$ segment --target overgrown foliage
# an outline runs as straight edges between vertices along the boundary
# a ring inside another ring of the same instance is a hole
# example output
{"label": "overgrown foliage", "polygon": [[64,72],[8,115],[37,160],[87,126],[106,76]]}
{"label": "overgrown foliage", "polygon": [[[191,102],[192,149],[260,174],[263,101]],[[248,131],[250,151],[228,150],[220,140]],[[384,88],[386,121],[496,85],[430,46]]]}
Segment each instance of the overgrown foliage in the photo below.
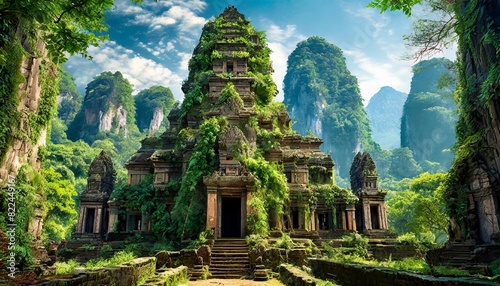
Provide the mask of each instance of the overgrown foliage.
{"label": "overgrown foliage", "polygon": [[222,126],[226,125],[223,119],[219,119],[212,117],[204,121],[199,127],[196,144],[190,157],[186,172],[183,176],[179,192],[175,199],[175,205],[171,213],[172,220],[171,231],[179,238],[183,239],[195,236],[199,233],[204,230],[206,219],[206,193],[199,187],[202,182],[203,176],[209,176],[214,172],[217,162],[217,157],[214,148],[218,137],[222,131]]}
{"label": "overgrown foliage", "polygon": [[156,131],[159,135],[168,128],[168,123],[167,116],[174,105],[175,101],[173,94],[168,87],[158,86],[153,86],[149,88],[141,91],[134,97],[136,112],[136,121],[140,132],[150,128],[150,123],[157,109],[161,109],[164,117],[161,126],[161,130]]}
{"label": "overgrown foliage", "polygon": [[59,92],[58,96],[60,100],[57,110],[57,117],[60,118],[67,126],[72,121],[80,109],[83,101],[83,97],[79,93],[76,88],[73,76],[60,64],[58,71],[59,85]]}
{"label": "overgrown foliage", "polygon": [[[248,76],[252,77],[256,80],[254,86],[258,105],[265,105],[271,102],[272,98],[277,94],[276,86],[271,76],[272,69],[270,57],[270,50],[267,46],[267,42],[264,33],[256,30],[247,20],[241,17],[234,22],[226,21],[221,14],[215,17],[215,21],[209,21],[204,27],[198,44],[193,51],[193,55],[189,63],[189,75],[182,88],[186,95],[182,105],[183,117],[190,111],[194,114],[202,109],[201,105],[202,101],[202,93],[200,89],[208,82],[208,77],[213,74],[212,67],[212,60],[217,58],[224,59],[223,55],[215,51],[215,44],[218,42],[228,41],[232,43],[245,45],[246,51],[235,56],[247,59],[248,63]],[[242,32],[241,37],[227,39],[223,38],[223,30],[229,28],[235,28]],[[256,37],[255,41],[249,40],[253,37]]]}
{"label": "overgrown foliage", "polygon": [[399,234],[412,233],[419,241],[442,244],[447,240],[448,226],[449,222],[446,213],[446,204],[444,196],[444,185],[446,174],[442,173],[430,174],[425,172],[411,181],[408,189],[389,194],[387,204],[388,219],[390,227]]}
{"label": "overgrown foliage", "polygon": [[[473,226],[467,224],[467,197],[468,187],[463,187],[470,184],[467,174],[471,168],[476,168],[480,165],[484,165],[493,172],[498,173],[495,161],[496,153],[488,141],[489,135],[494,133],[494,128],[491,123],[499,120],[491,115],[497,112],[492,111],[498,104],[498,86],[500,75],[498,64],[500,60],[500,42],[497,3],[485,0],[471,1],[439,1],[429,0],[424,2],[434,10],[450,14],[451,21],[437,27],[434,31],[444,31],[444,33],[438,33],[438,37],[428,37],[426,42],[433,44],[445,43],[456,34],[458,38],[458,86],[455,97],[458,104],[459,116],[456,128],[457,141],[455,145],[456,157],[446,179],[444,195],[447,206],[447,212],[453,223],[451,236],[463,239],[471,234]],[[371,5],[383,9],[402,9],[408,16],[411,12],[412,5],[424,1],[404,1],[382,0],[373,1]],[[417,29],[416,36],[425,34]],[[430,50],[423,46],[423,52]],[[423,30],[430,26],[422,26]],[[440,34],[448,37],[439,37]]]}

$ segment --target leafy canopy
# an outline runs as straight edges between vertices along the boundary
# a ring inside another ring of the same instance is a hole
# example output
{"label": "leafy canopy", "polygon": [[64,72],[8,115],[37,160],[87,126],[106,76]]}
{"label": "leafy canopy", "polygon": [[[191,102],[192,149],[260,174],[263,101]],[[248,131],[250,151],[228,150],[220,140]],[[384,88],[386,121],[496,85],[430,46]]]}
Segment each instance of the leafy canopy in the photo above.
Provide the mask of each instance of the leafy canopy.
{"label": "leafy canopy", "polygon": [[[46,45],[49,55],[54,62],[59,63],[66,60],[66,53],[71,55],[79,53],[84,56],[88,56],[86,50],[89,45],[97,45],[99,41],[105,38],[102,34],[107,28],[104,22],[106,11],[113,5],[113,0],[81,0],[75,1],[65,0],[43,1],[18,0],[14,1],[4,1],[0,2],[0,9],[1,35],[0,42],[9,42],[13,38],[18,27],[22,28],[25,34],[32,36],[39,34]],[[0,64],[6,59],[0,57]]]}

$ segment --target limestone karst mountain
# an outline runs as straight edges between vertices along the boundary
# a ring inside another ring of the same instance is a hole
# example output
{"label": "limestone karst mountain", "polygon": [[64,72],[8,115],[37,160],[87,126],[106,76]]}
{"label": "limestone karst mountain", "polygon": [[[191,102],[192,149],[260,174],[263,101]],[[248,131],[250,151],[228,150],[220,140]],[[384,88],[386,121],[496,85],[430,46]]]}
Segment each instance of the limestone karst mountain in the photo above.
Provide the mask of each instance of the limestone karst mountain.
{"label": "limestone karst mountain", "polygon": [[416,161],[421,164],[427,162],[436,162],[440,164],[440,169],[447,170],[451,164],[454,157],[450,149],[456,141],[455,132],[455,125],[457,121],[457,116],[455,113],[456,106],[454,102],[453,93],[455,86],[453,80],[456,76],[451,69],[452,62],[444,58],[434,58],[434,59],[423,61],[417,64],[413,67],[414,75],[412,79],[411,89],[404,106],[401,122],[401,147],[407,147],[411,150]]}
{"label": "limestone karst mountain", "polygon": [[161,86],[153,86],[151,87],[140,91],[134,98],[136,109],[136,120],[139,130],[142,132],[147,130],[150,136],[160,131],[165,131],[168,126],[167,116],[174,104],[175,100],[173,94],[169,88]]}
{"label": "limestone karst mountain", "polygon": [[107,133],[112,134],[118,134],[123,138],[127,138],[130,132],[137,132],[137,127],[135,124],[135,112],[134,100],[132,96],[132,86],[127,79],[126,80],[120,72],[104,72],[95,77],[93,81],[88,84],[83,104],[79,112],[69,126],[67,133],[69,139],[74,141],[81,139],[90,144],[99,138],[98,135]]}
{"label": "limestone karst mountain", "polygon": [[373,146],[370,136],[369,123],[362,102],[357,80],[348,70],[341,49],[319,37],[312,37],[299,43],[288,59],[287,73],[284,80],[284,102],[294,123],[293,128],[303,135],[311,133],[325,140],[320,150],[330,152],[336,163],[336,169],[342,177],[348,178],[350,165],[356,152]]}
{"label": "limestone karst mountain", "polygon": [[78,93],[76,86],[73,76],[65,69],[61,65],[58,72],[59,82],[59,93],[57,97],[58,116],[67,126],[71,123],[78,112],[79,111],[83,101],[83,97]]}
{"label": "limestone karst mountain", "polygon": [[372,139],[384,149],[388,150],[400,147],[400,136],[401,120],[404,104],[408,95],[393,88],[388,86],[384,86],[371,98],[368,104],[365,108],[368,117],[370,121],[370,126],[372,133]]}

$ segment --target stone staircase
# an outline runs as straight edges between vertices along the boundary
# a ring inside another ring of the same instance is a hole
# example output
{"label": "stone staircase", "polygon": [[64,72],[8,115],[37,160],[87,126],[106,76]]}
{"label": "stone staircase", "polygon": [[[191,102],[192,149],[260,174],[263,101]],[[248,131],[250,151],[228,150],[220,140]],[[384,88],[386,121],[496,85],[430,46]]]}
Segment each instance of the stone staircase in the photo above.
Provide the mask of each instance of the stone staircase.
{"label": "stone staircase", "polygon": [[474,256],[473,251],[475,246],[472,242],[456,243],[451,242],[447,245],[445,249],[442,250],[439,257],[441,262],[445,265],[453,266],[456,267],[460,267],[474,262]]}
{"label": "stone staircase", "polygon": [[209,270],[211,278],[236,279],[249,275],[250,266],[248,252],[248,247],[244,239],[216,239],[211,252],[211,261]]}

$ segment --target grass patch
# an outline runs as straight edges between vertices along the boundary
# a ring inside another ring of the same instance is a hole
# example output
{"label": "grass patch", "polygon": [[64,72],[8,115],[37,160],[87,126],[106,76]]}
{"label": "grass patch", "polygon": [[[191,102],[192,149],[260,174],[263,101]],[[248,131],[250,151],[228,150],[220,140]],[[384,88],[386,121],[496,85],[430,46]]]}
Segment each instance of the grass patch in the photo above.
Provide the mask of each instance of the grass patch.
{"label": "grass patch", "polygon": [[386,262],[381,263],[382,266],[384,266],[397,270],[408,271],[420,273],[425,274],[430,274],[430,268],[427,263],[423,260],[421,259],[410,258],[406,258],[402,260],[395,260],[393,261],[390,259]]}
{"label": "grass patch", "polygon": [[72,259],[66,262],[57,262],[53,265],[56,267],[56,275],[62,275],[71,274],[75,274],[76,272],[76,268],[81,266],[80,265],[80,264],[74,260]]}
{"label": "grass patch", "polygon": [[108,259],[102,259],[102,258],[90,260],[85,264],[85,268],[90,269],[100,268],[103,267],[119,265],[120,264],[131,261],[137,257],[131,252],[123,251],[119,251],[121,252],[118,252],[112,257]]}
{"label": "grass patch", "polygon": [[453,267],[445,266],[434,266],[432,269],[433,275],[438,276],[455,276],[457,277],[470,276],[470,274],[468,271]]}

